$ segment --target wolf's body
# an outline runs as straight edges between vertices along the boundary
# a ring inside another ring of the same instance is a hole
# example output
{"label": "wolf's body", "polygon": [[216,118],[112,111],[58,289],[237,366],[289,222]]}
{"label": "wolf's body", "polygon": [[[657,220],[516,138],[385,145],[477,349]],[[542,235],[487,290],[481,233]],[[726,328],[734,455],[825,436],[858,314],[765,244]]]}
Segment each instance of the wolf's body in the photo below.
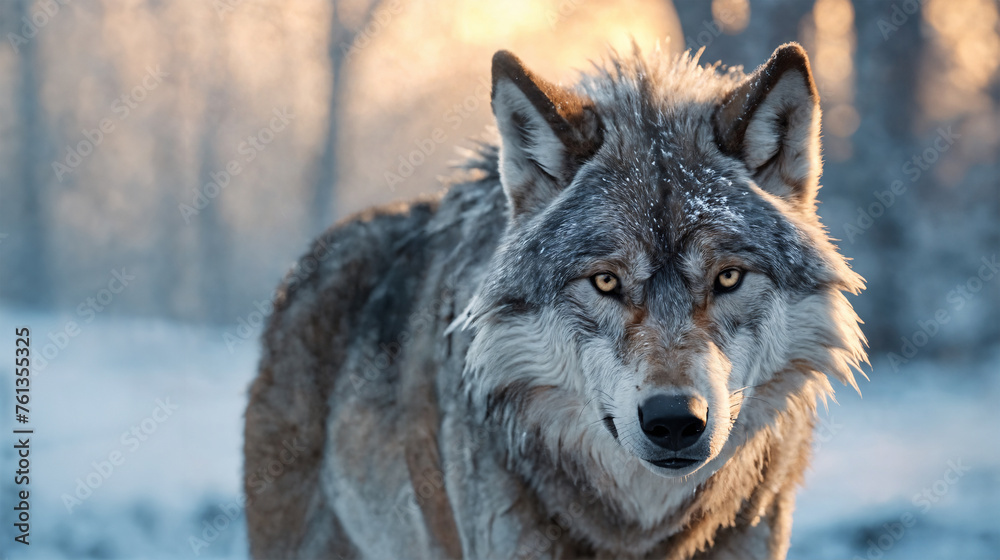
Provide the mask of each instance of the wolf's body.
{"label": "wolf's body", "polygon": [[[856,317],[841,292],[860,290],[860,279],[849,270],[819,227],[813,201],[818,179],[818,101],[803,51],[795,45],[783,47],[752,76],[701,68],[693,60],[615,60],[610,70],[569,91],[541,81],[505,52],[494,58],[493,105],[502,139],[500,150],[486,147],[471,165],[482,173],[480,179],[454,185],[439,199],[367,212],[324,234],[282,287],[264,339],[264,354],[247,413],[245,471],[251,548],[255,558],[693,558],[781,558],[788,549],[795,489],[808,461],[816,403],[832,391],[826,374],[853,385],[852,368],[865,358]],[[651,419],[657,399],[684,402],[684,443],[672,412],[658,425]]]}

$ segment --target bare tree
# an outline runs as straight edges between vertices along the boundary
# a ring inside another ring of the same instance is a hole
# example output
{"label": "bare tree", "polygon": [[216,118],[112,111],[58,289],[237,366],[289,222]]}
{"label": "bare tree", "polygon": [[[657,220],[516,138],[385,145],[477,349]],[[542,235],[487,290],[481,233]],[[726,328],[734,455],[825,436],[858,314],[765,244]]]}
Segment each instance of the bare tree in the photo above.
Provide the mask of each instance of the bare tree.
{"label": "bare tree", "polygon": [[[167,316],[177,316],[184,274],[183,237],[180,230],[182,222],[178,209],[178,199],[186,202],[190,199],[189,190],[184,188],[186,179],[190,177],[183,158],[180,154],[183,144],[182,120],[175,118],[167,118],[159,122],[156,128],[155,166],[159,171],[157,204],[158,212],[154,215],[155,223],[150,225],[155,230],[156,250],[151,260],[153,292],[157,294],[156,311]],[[172,5],[159,4],[151,1],[148,8],[157,13],[158,18],[178,30],[178,46],[163,50],[167,60],[167,68],[176,69],[189,65],[192,54],[188,45],[192,44],[189,27],[184,26],[181,16]],[[170,96],[168,115],[182,115],[183,93],[175,86],[162,93]]]}
{"label": "bare tree", "polygon": [[[873,2],[856,2],[858,52],[865,55],[856,57],[858,111],[864,116],[854,137],[855,154],[848,165],[828,166],[827,182],[836,185],[831,194],[839,192],[852,199],[852,207],[869,205],[873,192],[899,178],[899,166],[920,146],[912,130],[920,111],[917,101],[919,66],[925,54],[925,41],[918,22],[903,26],[887,41],[875,22],[889,13],[889,7]],[[868,268],[869,281],[865,297],[859,299],[859,312],[865,318],[872,317],[865,331],[873,349],[896,349],[899,331],[909,326],[901,324],[907,318],[906,299],[900,295],[906,292],[905,275],[897,272],[904,269],[920,247],[911,247],[914,225],[907,214],[918,210],[908,208],[909,212],[888,212],[851,248]],[[917,201],[910,199],[900,201],[900,211]],[[832,230],[836,237],[847,238],[842,227]],[[841,244],[846,247],[850,241],[846,240]]]}
{"label": "bare tree", "polygon": [[334,214],[333,201],[339,167],[338,154],[338,146],[341,121],[341,111],[343,107],[345,70],[354,42],[372,20],[376,11],[381,4],[380,0],[370,0],[356,26],[350,27],[343,20],[340,2],[333,2],[331,13],[328,54],[329,69],[332,82],[327,103],[328,109],[327,125],[322,148],[315,169],[311,192],[312,231],[308,234],[313,235],[328,227]]}
{"label": "bare tree", "polygon": [[[230,319],[231,286],[230,281],[231,270],[229,254],[230,247],[229,233],[220,209],[221,198],[214,198],[198,213],[197,220],[199,229],[198,244],[199,288],[203,318],[212,321],[222,321]],[[205,186],[214,180],[212,174],[219,171],[218,166],[217,133],[222,123],[225,109],[229,105],[226,75],[228,71],[228,47],[224,37],[220,39],[213,34],[206,71],[207,97],[203,112],[203,124],[198,147],[199,167],[197,176],[199,181],[197,187],[206,192]]]}
{"label": "bare tree", "polygon": [[[46,136],[46,125],[41,104],[37,47],[40,37],[34,36],[18,43],[19,85],[16,96],[19,125],[19,152],[15,165],[14,182],[19,191],[21,210],[18,220],[21,224],[20,231],[11,240],[10,252],[13,264],[4,268],[15,273],[6,275],[4,290],[6,297],[36,306],[51,304],[52,297],[47,216],[45,205],[47,198],[46,159],[51,155]],[[31,0],[17,0],[11,6],[13,13],[8,25],[17,26],[23,21],[30,21]]]}

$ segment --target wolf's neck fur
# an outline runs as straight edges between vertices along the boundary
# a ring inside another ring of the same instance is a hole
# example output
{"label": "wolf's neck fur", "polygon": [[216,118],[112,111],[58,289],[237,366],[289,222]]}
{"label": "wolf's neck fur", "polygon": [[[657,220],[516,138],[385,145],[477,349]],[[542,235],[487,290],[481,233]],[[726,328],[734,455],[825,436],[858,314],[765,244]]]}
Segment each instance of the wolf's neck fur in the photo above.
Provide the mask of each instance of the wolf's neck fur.
{"label": "wolf's neck fur", "polygon": [[531,404],[522,403],[518,410],[499,412],[493,419],[500,421],[504,435],[497,448],[508,468],[520,476],[550,518],[537,520],[548,528],[568,533],[574,542],[585,543],[594,550],[627,551],[638,556],[654,553],[682,559],[710,545],[729,531],[746,531],[760,525],[777,547],[790,529],[794,492],[808,461],[817,399],[828,393],[829,383],[816,373],[789,370],[758,390],[754,399],[748,400],[722,453],[699,470],[685,477],[667,478],[653,472],[609,435],[582,427],[601,421],[584,410],[584,404],[551,388],[535,388],[520,394]]}

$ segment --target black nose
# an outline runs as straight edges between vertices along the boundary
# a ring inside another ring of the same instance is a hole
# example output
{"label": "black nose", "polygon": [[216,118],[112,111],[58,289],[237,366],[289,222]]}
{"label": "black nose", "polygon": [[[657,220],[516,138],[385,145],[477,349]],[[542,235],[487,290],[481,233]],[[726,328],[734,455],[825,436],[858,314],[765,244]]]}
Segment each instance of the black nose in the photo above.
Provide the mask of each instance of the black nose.
{"label": "black nose", "polygon": [[655,395],[640,405],[638,410],[640,426],[649,440],[660,447],[673,451],[678,451],[691,446],[699,439],[705,429],[708,410],[707,403],[703,398],[686,395],[673,396],[663,395]]}

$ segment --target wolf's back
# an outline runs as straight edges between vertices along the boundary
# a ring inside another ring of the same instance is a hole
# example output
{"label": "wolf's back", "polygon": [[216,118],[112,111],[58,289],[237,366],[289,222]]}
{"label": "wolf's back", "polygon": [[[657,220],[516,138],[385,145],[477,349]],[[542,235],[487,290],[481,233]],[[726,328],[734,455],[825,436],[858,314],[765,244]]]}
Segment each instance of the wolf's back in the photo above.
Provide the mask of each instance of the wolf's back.
{"label": "wolf's back", "polygon": [[[504,197],[494,176],[481,181],[456,185],[442,199],[381,208],[354,216],[320,236],[282,283],[264,337],[259,373],[251,388],[245,428],[245,488],[251,552],[255,558],[315,557],[339,554],[350,557],[351,549],[321,487],[322,466],[326,457],[331,408],[347,399],[363,400],[366,407],[379,407],[411,396],[399,394],[400,388],[436,382],[431,379],[400,382],[401,363],[415,354],[405,345],[420,328],[431,330],[424,335],[435,341],[443,324],[453,312],[453,292],[471,293],[475,286],[469,283],[492,254],[504,224]],[[435,348],[417,348],[432,362],[437,352]],[[447,298],[430,295],[450,289]],[[432,319],[427,327],[423,315]]]}

